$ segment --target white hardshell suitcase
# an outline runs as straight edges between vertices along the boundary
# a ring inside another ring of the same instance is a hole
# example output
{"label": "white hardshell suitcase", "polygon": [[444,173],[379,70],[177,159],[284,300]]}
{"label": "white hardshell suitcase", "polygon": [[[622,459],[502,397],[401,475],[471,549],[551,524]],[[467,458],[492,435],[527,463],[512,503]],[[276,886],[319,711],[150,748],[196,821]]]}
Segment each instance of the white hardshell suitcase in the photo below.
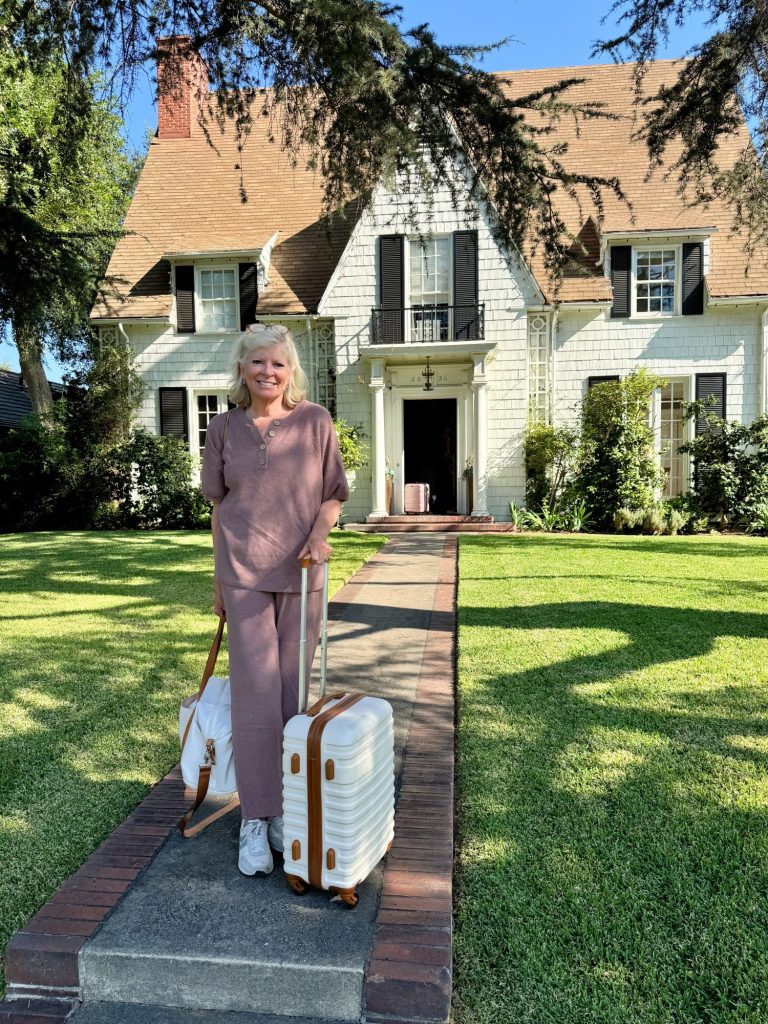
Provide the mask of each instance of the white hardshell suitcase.
{"label": "white hardshell suitcase", "polygon": [[412,514],[427,513],[429,510],[429,503],[430,491],[429,484],[425,483],[409,483],[405,485],[404,504],[404,510],[406,514]]}
{"label": "white hardshell suitcase", "polygon": [[305,669],[307,570],[302,571],[301,660],[299,687],[299,713],[287,722],[284,731],[283,762],[283,805],[284,869],[290,885],[301,894],[310,885],[339,895],[350,907],[357,903],[356,889],[389,849],[394,835],[394,747],[393,716],[390,704],[381,698],[343,691],[326,696],[328,569],[325,565],[321,643],[321,698],[306,712],[306,673]]}

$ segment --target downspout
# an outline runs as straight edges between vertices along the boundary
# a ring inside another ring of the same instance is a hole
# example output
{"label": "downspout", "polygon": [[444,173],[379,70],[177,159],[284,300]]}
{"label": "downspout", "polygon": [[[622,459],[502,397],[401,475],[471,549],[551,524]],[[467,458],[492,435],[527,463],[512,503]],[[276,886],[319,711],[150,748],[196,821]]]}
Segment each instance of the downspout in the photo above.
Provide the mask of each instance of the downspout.
{"label": "downspout", "polygon": [[759,387],[758,404],[758,415],[765,415],[768,411],[768,306],[762,314],[762,338],[760,364],[758,368]]}
{"label": "downspout", "polygon": [[311,315],[306,315],[305,320],[305,328],[308,341],[308,351],[310,392],[309,396],[312,401],[316,402],[318,392],[316,363],[314,347],[314,342],[312,320]]}
{"label": "downspout", "polygon": [[[128,362],[128,357],[131,350],[129,338],[123,324],[122,320],[117,321],[118,332],[122,339],[124,347],[126,359],[122,384],[124,391],[124,396],[128,394],[128,375],[129,371]],[[126,424],[126,436],[130,431],[132,423]]]}

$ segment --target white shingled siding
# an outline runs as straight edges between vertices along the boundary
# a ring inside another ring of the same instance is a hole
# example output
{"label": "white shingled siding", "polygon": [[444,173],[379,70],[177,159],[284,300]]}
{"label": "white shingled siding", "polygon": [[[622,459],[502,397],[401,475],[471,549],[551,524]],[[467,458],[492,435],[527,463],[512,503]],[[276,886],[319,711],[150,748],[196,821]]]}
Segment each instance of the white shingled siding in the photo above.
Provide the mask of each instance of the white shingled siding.
{"label": "white shingled siding", "polygon": [[762,336],[761,319],[762,307],[746,306],[712,308],[702,316],[673,317],[662,320],[611,320],[609,311],[592,314],[562,310],[558,320],[555,343],[555,420],[559,423],[577,420],[579,403],[586,391],[588,376],[626,375],[639,366],[664,377],[688,378],[690,385],[689,397],[693,398],[694,377],[698,373],[726,372],[727,376],[726,414],[729,419],[751,421],[759,412],[759,355]]}
{"label": "white shingled siding", "polygon": [[[153,433],[160,434],[160,414],[159,391],[161,387],[186,387],[191,449],[196,453],[194,393],[199,392],[225,392],[228,388],[231,375],[233,347],[240,335],[240,331],[215,334],[177,334],[170,327],[158,334],[158,327],[125,326],[134,354],[134,365],[145,386],[145,395],[136,417],[137,423]],[[305,370],[311,367],[310,347],[307,342],[306,317],[294,320],[286,318],[279,321],[291,329]]]}
{"label": "white shingled siding", "polygon": [[[521,438],[527,415],[527,307],[541,300],[527,271],[516,258],[507,262],[492,236],[487,215],[481,213],[477,220],[468,221],[463,211],[454,209],[448,192],[438,195],[429,211],[423,202],[414,204],[423,233],[446,234],[472,227],[478,231],[479,302],[485,302],[485,340],[497,343],[487,360],[488,396],[488,508],[498,519],[507,516],[509,499],[521,500],[524,489]],[[337,360],[337,402],[339,415],[362,428],[371,442],[372,399],[368,385],[370,374],[369,358],[361,358],[358,347],[370,344],[371,309],[378,304],[378,235],[401,233],[414,238],[413,222],[408,218],[407,199],[379,187],[370,208],[357,227],[321,308],[324,315],[335,317]],[[371,468],[360,469],[345,513],[348,520],[361,522],[372,509]],[[471,366],[470,356],[451,354],[450,343],[436,344],[431,365],[454,362]],[[395,357],[387,356],[388,371],[403,361]],[[470,451],[473,430],[470,417],[469,431]],[[402,345],[403,357],[408,357],[408,345]],[[431,397],[440,398],[439,387]],[[391,443],[390,423],[386,435]]]}

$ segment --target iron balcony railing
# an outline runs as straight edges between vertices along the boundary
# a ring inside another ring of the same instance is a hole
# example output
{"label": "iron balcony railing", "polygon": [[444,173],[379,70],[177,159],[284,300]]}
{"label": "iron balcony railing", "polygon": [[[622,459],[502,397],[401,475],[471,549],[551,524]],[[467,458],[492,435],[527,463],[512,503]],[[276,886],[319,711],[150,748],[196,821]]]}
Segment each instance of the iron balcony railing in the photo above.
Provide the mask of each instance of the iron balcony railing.
{"label": "iron balcony railing", "polygon": [[372,344],[406,344],[410,343],[473,340],[484,340],[484,302],[468,305],[421,305],[409,307],[375,307],[372,311]]}

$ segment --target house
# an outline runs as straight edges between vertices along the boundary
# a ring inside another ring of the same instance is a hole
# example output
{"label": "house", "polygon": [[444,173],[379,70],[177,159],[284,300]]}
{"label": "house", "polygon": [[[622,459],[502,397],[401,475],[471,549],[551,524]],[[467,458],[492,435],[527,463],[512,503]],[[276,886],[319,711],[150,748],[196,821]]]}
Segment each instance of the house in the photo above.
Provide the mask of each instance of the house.
{"label": "house", "polygon": [[[520,96],[567,77],[584,79],[568,92],[574,101],[602,100],[617,119],[558,123],[555,136],[568,143],[569,168],[619,178],[629,204],[608,195],[601,224],[574,201],[560,197],[562,214],[579,243],[557,294],[539,259],[504,250],[495,239],[492,207],[479,208],[470,220],[444,193],[429,204],[411,196],[419,222],[415,231],[404,197],[382,185],[327,233],[321,222],[321,182],[309,170],[292,166],[278,144],[269,141],[270,124],[258,119],[241,153],[231,126],[210,145],[197,122],[195,84],[205,72],[192,61],[183,70],[184,89],[165,89],[167,50],[159,62],[158,128],[108,273],[120,290],[101,297],[91,315],[107,339],[128,338],[147,391],[138,420],[152,431],[182,437],[199,456],[210,417],[226,408],[230,348],[241,327],[254,320],[285,323],[295,334],[311,384],[310,397],[364,431],[370,447],[369,467],[357,474],[346,511],[352,520],[385,514],[386,463],[395,470],[392,513],[403,511],[405,482],[430,482],[434,511],[508,518],[508,502],[524,499],[523,437],[530,419],[569,423],[590,384],[645,367],[667,379],[652,412],[669,495],[686,490],[691,468],[677,449],[691,427],[681,417],[681,402],[715,394],[719,413],[747,422],[767,409],[768,274],[765,251],[748,252],[724,202],[690,207],[664,167],[650,172],[645,147],[638,141],[632,65],[614,65],[515,72],[501,76],[504,88]],[[649,93],[676,75],[674,61],[649,65],[645,83]],[[721,160],[727,163],[748,139],[746,129],[721,144]],[[474,474],[473,508],[469,508],[461,471],[471,462]],[[455,183],[461,190],[468,172],[456,164]]]}
{"label": "house", "polygon": [[[8,370],[0,370],[0,437],[4,436],[12,429],[20,425],[24,417],[33,411],[31,399],[21,373]],[[55,400],[62,396],[65,390],[63,385],[59,383],[50,383],[52,395]]]}

